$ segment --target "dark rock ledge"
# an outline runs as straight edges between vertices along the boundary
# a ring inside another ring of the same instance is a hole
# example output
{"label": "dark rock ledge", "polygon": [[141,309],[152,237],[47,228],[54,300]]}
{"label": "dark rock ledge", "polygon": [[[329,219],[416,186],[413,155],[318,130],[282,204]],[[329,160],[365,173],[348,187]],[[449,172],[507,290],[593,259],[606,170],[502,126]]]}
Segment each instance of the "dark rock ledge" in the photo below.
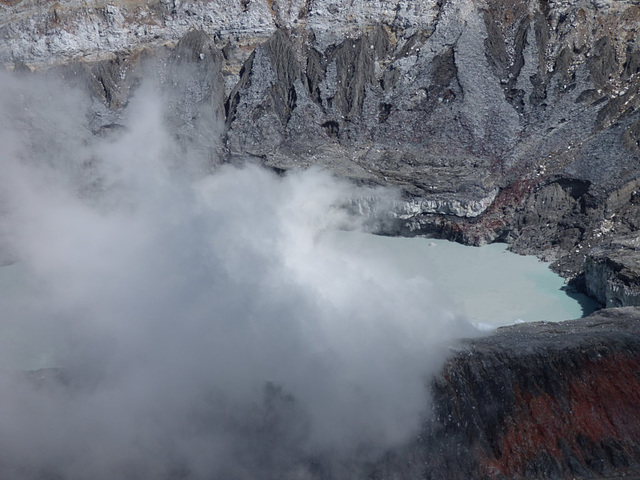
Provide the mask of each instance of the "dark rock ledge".
{"label": "dark rock ledge", "polygon": [[425,424],[421,435],[410,445],[389,455],[376,471],[375,478],[480,479],[555,479],[640,477],[640,308],[627,307],[602,310],[584,319],[555,323],[529,323],[500,328],[492,336],[462,342],[453,352],[442,373],[432,384],[434,400],[433,418]]}
{"label": "dark rock ledge", "polygon": [[590,251],[585,260],[585,273],[586,287],[589,294],[608,307],[640,305],[640,236],[635,235],[616,239],[606,246],[597,247]]}

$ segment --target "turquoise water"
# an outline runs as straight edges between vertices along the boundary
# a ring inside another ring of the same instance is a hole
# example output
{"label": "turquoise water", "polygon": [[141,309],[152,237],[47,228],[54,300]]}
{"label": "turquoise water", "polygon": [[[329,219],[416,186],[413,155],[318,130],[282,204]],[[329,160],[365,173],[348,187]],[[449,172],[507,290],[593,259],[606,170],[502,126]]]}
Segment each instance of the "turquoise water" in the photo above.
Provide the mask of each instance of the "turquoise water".
{"label": "turquoise water", "polygon": [[[391,238],[351,232],[325,232],[318,240],[317,254],[328,251],[359,260],[361,265],[375,264],[377,271],[386,272],[391,278],[410,281],[418,279],[431,288],[425,295],[480,327],[490,329],[495,327],[525,321],[558,321],[580,317],[591,312],[596,304],[585,296],[575,295],[571,297],[565,293],[563,280],[548,269],[548,265],[532,257],[520,256],[506,251],[505,245],[497,244],[476,248],[445,241],[419,238]],[[55,366],[56,352],[63,350],[68,340],[55,320],[51,318],[51,299],[47,300],[46,289],[36,283],[23,263],[0,268],[0,368],[7,369],[19,368],[34,369]],[[340,271],[331,271],[331,275],[340,276]]]}
{"label": "turquoise water", "polygon": [[568,295],[564,289],[564,280],[549,269],[547,264],[540,261],[535,256],[523,256],[508,252],[505,244],[493,244],[481,247],[470,247],[447,241],[421,238],[405,238],[385,237],[353,232],[335,232],[327,235],[323,240],[354,254],[369,256],[377,261],[386,263],[389,268],[399,269],[406,278],[423,277],[432,282],[440,297],[449,302],[452,308],[478,326],[489,328],[521,322],[542,321],[559,321],[578,318],[590,313],[596,308],[596,303],[583,294]]}

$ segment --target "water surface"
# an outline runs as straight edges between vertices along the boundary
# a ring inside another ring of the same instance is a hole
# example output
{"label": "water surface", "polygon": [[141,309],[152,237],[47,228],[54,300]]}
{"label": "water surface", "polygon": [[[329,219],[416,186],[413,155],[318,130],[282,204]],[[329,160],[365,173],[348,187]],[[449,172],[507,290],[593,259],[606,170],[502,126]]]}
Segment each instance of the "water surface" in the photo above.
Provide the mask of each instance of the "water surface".
{"label": "water surface", "polygon": [[[483,328],[490,328],[519,322],[542,321],[559,321],[582,317],[595,309],[596,304],[586,296],[566,293],[563,279],[551,271],[546,264],[531,256],[521,256],[508,252],[502,243],[475,248],[441,240],[418,238],[393,238],[353,232],[327,232],[320,237],[319,243],[332,251],[351,256],[362,256],[397,276],[397,272],[409,282],[416,279],[427,282],[436,290],[437,300],[446,302],[454,312]],[[69,341],[60,332],[59,319],[51,318],[45,291],[33,278],[24,264],[20,263],[0,268],[0,369],[33,369],[57,366],[54,360]]]}
{"label": "water surface", "polygon": [[470,247],[443,240],[416,238],[385,237],[353,232],[332,232],[323,240],[333,243],[336,247],[355,254],[367,255],[401,270],[407,278],[423,277],[431,281],[444,297],[448,297],[453,308],[477,325],[489,328],[521,322],[544,321],[559,321],[583,317],[595,310],[597,304],[584,294],[567,294],[564,280],[549,269],[548,264],[540,261],[534,256],[521,256],[508,251],[505,244],[493,244],[480,247]]}

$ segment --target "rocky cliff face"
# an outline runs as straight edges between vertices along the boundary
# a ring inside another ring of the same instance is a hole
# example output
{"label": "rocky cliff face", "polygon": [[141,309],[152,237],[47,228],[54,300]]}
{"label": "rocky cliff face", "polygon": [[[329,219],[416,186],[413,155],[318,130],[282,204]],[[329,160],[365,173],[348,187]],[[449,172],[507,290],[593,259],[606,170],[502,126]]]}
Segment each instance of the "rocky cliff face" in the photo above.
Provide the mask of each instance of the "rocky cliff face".
{"label": "rocky cliff face", "polygon": [[519,479],[555,478],[559,479],[636,477],[640,472],[640,433],[637,419],[640,414],[638,401],[640,364],[640,313],[637,308],[604,310],[585,319],[557,324],[526,324],[502,328],[490,337],[468,342],[457,349],[434,384],[435,407],[434,418],[426,423],[421,436],[407,448],[394,453],[380,468],[378,478]]}
{"label": "rocky cliff face", "polygon": [[[139,80],[141,59],[154,57],[160,66],[185,34],[191,30],[190,67],[200,76],[182,88],[184,114],[195,88],[199,104],[207,94],[208,112],[199,107],[202,148],[210,148],[212,161],[253,158],[278,170],[317,164],[360,182],[398,186],[405,192],[408,206],[394,232],[436,234],[474,244],[506,239],[516,251],[559,261],[554,267],[569,278],[581,272],[585,252],[610,238],[638,230],[638,192],[640,49],[637,44],[640,9],[633,1],[569,2],[486,0],[339,2],[327,0],[163,1],[139,2],[4,0],[0,20],[0,60],[10,69],[59,69],[88,83],[105,110],[94,116],[95,131],[117,124],[118,113]],[[210,121],[224,116],[223,143],[205,140],[208,132],[218,130]],[[182,135],[194,127],[177,118]]]}
{"label": "rocky cliff face", "polygon": [[590,251],[585,260],[585,276],[587,291],[605,306],[612,307],[626,305],[640,305],[640,253],[638,252],[639,240],[637,236],[619,238],[607,245],[598,247]]}

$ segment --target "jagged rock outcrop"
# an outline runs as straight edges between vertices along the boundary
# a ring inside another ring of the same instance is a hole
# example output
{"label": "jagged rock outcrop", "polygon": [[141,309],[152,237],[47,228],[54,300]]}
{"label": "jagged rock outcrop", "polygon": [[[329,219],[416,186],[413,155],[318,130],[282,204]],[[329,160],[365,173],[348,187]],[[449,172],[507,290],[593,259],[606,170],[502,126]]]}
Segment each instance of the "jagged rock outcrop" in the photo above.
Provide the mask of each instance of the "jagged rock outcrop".
{"label": "jagged rock outcrop", "polygon": [[640,305],[640,237],[635,235],[627,238],[618,238],[606,246],[596,247],[590,251],[585,260],[585,279],[587,292],[608,308],[624,305]]}
{"label": "jagged rock outcrop", "polygon": [[[181,38],[207,38],[205,48],[191,46],[205,57],[192,57],[194,79],[176,89],[183,92],[173,124],[183,138],[197,139],[212,158],[230,161],[251,158],[279,170],[317,164],[360,182],[398,186],[406,193],[408,205],[392,233],[435,234],[476,244],[499,240],[511,243],[514,250],[557,261],[556,270],[570,278],[580,273],[586,251],[618,235],[635,231],[640,214],[634,201],[638,187],[640,52],[637,46],[640,10],[632,1],[550,3],[542,0],[485,0],[338,2],[331,0],[170,1],[134,2],[9,0],[0,13],[0,61],[17,71],[55,68],[74,78],[82,70],[98,102],[94,106],[95,132],[117,124],[117,113],[140,81],[142,59],[155,58],[158,66],[171,56]],[[199,112],[193,126],[187,125],[195,105],[187,105],[195,94]],[[224,132],[217,126],[224,112]]]}
{"label": "jagged rock outcrop", "polygon": [[466,342],[457,348],[433,385],[435,417],[426,423],[418,439],[404,449],[391,453],[379,467],[374,478],[485,479],[537,479],[616,478],[640,475],[640,380],[640,309],[629,307],[621,309],[607,309],[580,320],[557,323],[524,324],[501,328],[492,336]]}

